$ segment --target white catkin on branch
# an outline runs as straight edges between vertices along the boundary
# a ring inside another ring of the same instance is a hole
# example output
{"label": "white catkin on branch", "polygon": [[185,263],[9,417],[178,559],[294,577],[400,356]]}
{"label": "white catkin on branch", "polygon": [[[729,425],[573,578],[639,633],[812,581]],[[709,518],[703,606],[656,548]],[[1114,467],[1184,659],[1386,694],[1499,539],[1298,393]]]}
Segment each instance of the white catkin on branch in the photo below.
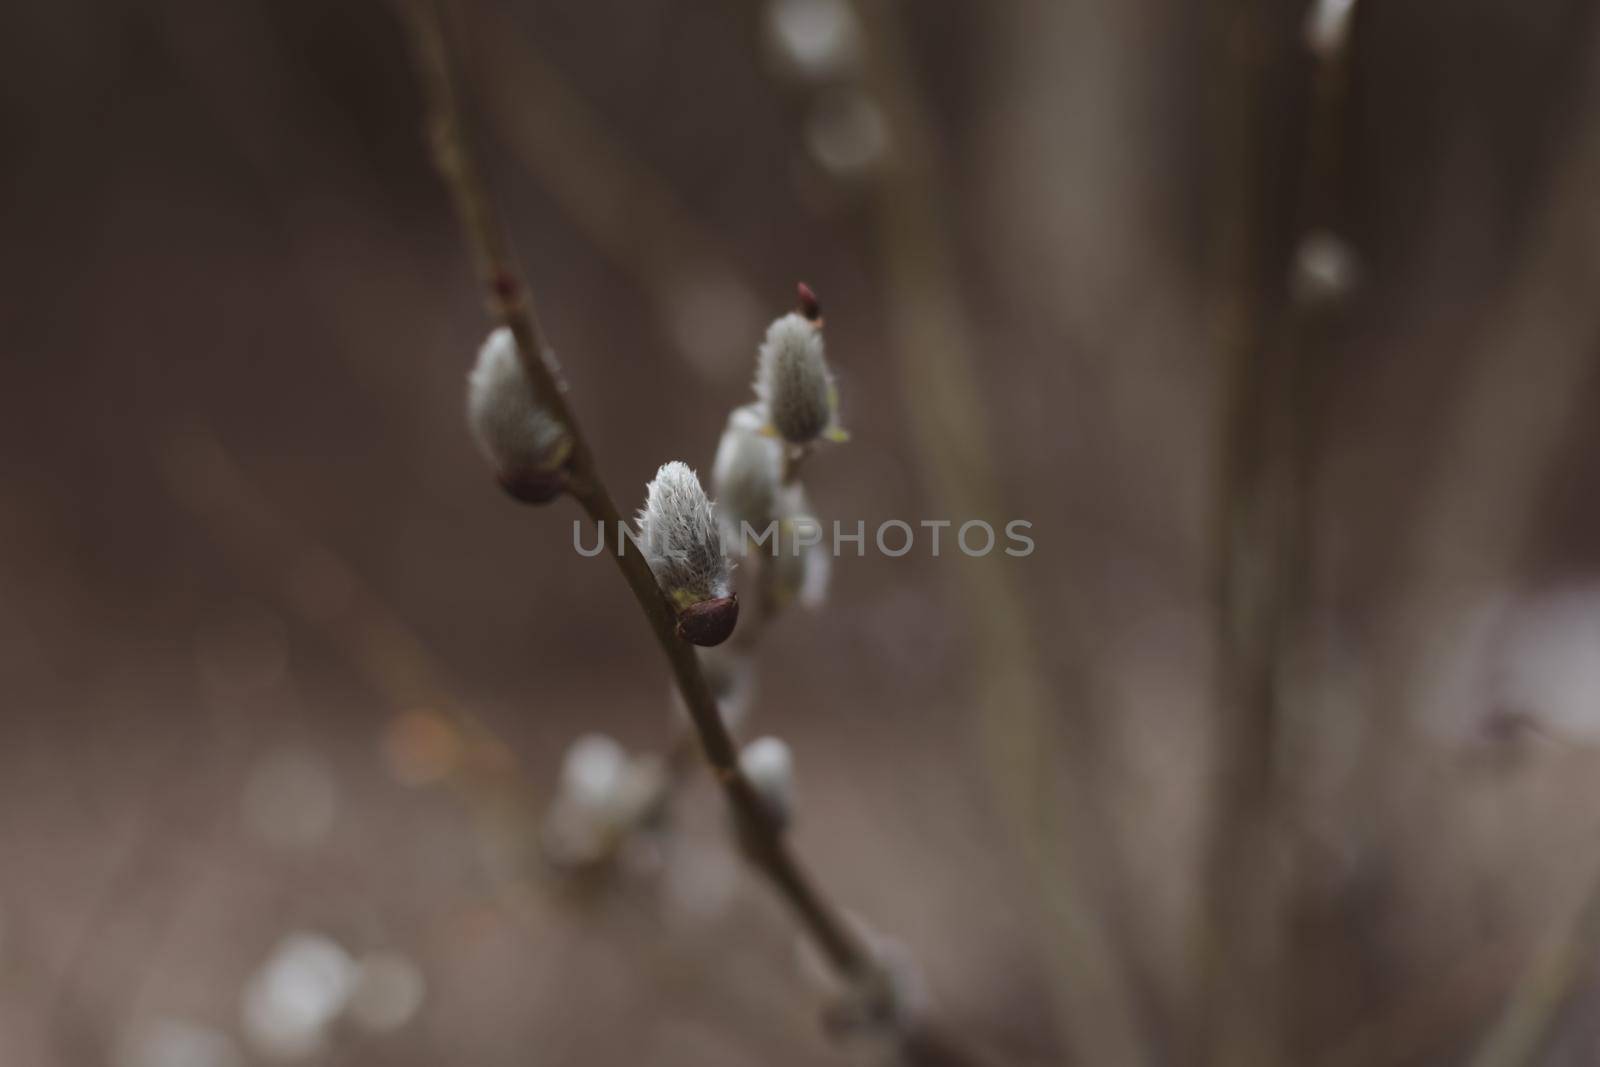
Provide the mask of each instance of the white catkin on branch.
{"label": "white catkin on branch", "polygon": [[749,404],[736,409],[730,415],[718,447],[712,470],[712,484],[716,497],[716,507],[730,545],[739,544],[743,537],[743,525],[747,524],[758,533],[774,519],[776,495],[783,479],[784,459],[782,443],[762,431],[771,422],[764,404]]}
{"label": "white catkin on branch", "polygon": [[638,512],[639,543],[661,589],[678,613],[679,634],[700,645],[716,645],[731,635],[737,616],[737,601],[732,590],[730,564],[724,552],[716,512],[694,471],[680,461],[664,463],[647,487],[646,505]]}
{"label": "white catkin on branch", "polygon": [[[647,501],[641,524],[649,535],[655,527],[692,536],[696,545],[679,560],[670,554],[652,560],[645,552],[626,550],[619,539],[612,555],[675,677],[692,720],[699,747],[747,841],[746,855],[805,931],[808,940],[839,980],[849,985],[879,1018],[881,1005],[893,1000],[890,975],[801,863],[739,765],[739,752],[719,712],[690,641],[712,646],[732,634],[737,613],[714,511],[691,471],[671,463],[658,474],[650,496],[687,478],[693,489],[681,484],[691,508],[669,499]],[[451,192],[494,315],[512,331],[528,375],[571,436],[570,475],[563,488],[592,520],[609,530],[623,527],[622,518],[581,427],[561,393],[553,372],[537,357],[548,348],[510,251],[509,243],[464,130],[450,48],[443,27],[442,0],[417,0],[402,7],[412,33],[436,165]],[[925,1023],[901,1033],[897,1050],[902,1062],[951,1066],[979,1062],[936,1028]],[[673,583],[692,600],[694,587],[716,595],[681,608]],[[802,307],[813,321],[821,317],[814,298],[802,287]],[[714,556],[703,556],[708,543]]]}
{"label": "white catkin on branch", "polygon": [[527,503],[542,503],[558,496],[564,485],[564,467],[572,451],[572,439],[567,429],[554,414],[537,402],[533,387],[519,358],[517,344],[509,328],[496,328],[482,345],[468,379],[467,410],[469,425],[480,449],[496,470],[498,479],[509,494]]}
{"label": "white catkin on branch", "polygon": [[794,779],[792,754],[787,744],[778,738],[768,736],[753,741],[744,748],[740,756],[741,769],[765,802],[773,817],[780,825],[787,827],[794,818]]}
{"label": "white catkin on branch", "polygon": [[838,397],[832,374],[826,362],[820,324],[794,311],[771,323],[759,352],[755,392],[767,409],[772,428],[791,445],[805,446],[822,437],[838,439],[843,436],[837,421]]}

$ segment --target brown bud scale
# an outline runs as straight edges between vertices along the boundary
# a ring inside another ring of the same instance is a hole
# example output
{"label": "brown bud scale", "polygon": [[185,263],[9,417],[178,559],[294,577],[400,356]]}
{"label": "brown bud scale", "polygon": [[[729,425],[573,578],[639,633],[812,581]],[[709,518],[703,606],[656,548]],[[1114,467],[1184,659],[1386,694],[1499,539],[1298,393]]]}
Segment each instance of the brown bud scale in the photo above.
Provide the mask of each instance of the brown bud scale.
{"label": "brown bud scale", "polygon": [[501,474],[498,480],[500,485],[508,495],[523,503],[535,505],[547,503],[559,497],[568,487],[568,472],[564,466],[551,471],[522,473],[515,475]]}
{"label": "brown bud scale", "polygon": [[734,631],[738,615],[738,603],[736,593],[726,596],[705,600],[687,607],[678,613],[676,630],[680,637],[702,647],[716,646],[726,640]]}

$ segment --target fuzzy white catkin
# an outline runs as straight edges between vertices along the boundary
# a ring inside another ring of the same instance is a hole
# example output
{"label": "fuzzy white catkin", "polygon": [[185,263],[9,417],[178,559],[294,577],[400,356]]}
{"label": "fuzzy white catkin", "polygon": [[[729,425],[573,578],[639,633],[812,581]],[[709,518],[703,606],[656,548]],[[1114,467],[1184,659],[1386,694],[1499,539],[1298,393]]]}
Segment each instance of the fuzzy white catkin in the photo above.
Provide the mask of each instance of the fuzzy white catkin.
{"label": "fuzzy white catkin", "polygon": [[536,402],[510,329],[503,327],[494,330],[483,344],[468,379],[468,421],[482,453],[495,466],[504,482],[556,471],[571,453],[571,439],[565,427]]}
{"label": "fuzzy white catkin", "polygon": [[794,812],[794,789],[793,760],[789,747],[781,739],[768,736],[751,742],[740,753],[740,768],[780,825],[788,825],[792,820]]}
{"label": "fuzzy white catkin", "polygon": [[800,314],[793,312],[773,321],[759,350],[755,392],[767,409],[771,424],[784,439],[795,445],[805,445],[823,436],[837,434],[837,394],[832,375],[826,363],[820,327]]}
{"label": "fuzzy white catkin", "polygon": [[730,564],[723,551],[716,512],[694,471],[681,462],[675,461],[662,465],[648,486],[645,506],[638,514],[639,541],[651,569],[663,590],[679,609],[731,595]]}
{"label": "fuzzy white catkin", "polygon": [[734,410],[730,415],[713,463],[712,482],[717,511],[724,528],[727,544],[739,545],[743,538],[742,524],[746,523],[759,534],[773,519],[775,498],[781,483],[783,471],[783,444],[761,431],[769,422],[764,405],[750,404]]}
{"label": "fuzzy white catkin", "polygon": [[808,610],[815,610],[825,603],[831,577],[832,561],[827,531],[812,513],[803,488],[797,485],[781,487],[775,501],[775,511],[778,524],[776,537],[771,541],[773,555],[769,575],[771,603],[779,609],[797,601]]}

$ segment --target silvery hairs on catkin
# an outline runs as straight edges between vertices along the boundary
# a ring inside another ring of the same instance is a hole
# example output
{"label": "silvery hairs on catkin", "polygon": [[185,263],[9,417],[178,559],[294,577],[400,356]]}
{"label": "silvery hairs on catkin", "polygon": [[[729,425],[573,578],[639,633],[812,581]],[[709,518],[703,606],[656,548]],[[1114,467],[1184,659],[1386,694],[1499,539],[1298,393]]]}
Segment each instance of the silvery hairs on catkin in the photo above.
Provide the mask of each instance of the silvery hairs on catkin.
{"label": "silvery hairs on catkin", "polygon": [[731,594],[730,566],[723,552],[716,512],[694,472],[682,462],[674,461],[662,465],[648,486],[645,506],[638,514],[639,542],[661,588],[679,610],[705,601],[727,597]]}
{"label": "silvery hairs on catkin", "polygon": [[514,496],[537,503],[559,491],[559,480],[553,478],[570,455],[572,442],[568,430],[537,402],[518,353],[517,344],[509,329],[502,327],[493,331],[482,345],[468,379],[467,419],[480,450],[495,468],[502,485]]}
{"label": "silvery hairs on catkin", "polygon": [[757,530],[763,529],[774,517],[775,498],[782,481],[784,464],[783,444],[762,431],[769,421],[763,404],[748,404],[734,410],[730,415],[713,463],[712,483],[716,498],[716,509],[730,544],[737,544],[741,537],[741,522]]}
{"label": "silvery hairs on catkin", "polygon": [[766,407],[773,426],[784,439],[795,445],[803,445],[836,431],[837,395],[831,372],[826,364],[820,326],[795,311],[772,322],[759,350],[755,392]]}

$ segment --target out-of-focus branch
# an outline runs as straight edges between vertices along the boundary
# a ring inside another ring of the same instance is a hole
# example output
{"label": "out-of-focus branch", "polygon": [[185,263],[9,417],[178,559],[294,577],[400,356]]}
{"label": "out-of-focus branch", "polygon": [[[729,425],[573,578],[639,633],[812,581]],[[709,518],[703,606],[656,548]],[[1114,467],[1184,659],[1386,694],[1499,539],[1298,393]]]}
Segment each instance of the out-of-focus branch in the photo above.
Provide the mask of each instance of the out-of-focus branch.
{"label": "out-of-focus branch", "polygon": [[[1214,53],[1223,63],[1214,119],[1219,164],[1214,181],[1217,233],[1212,343],[1222,366],[1223,417],[1216,519],[1215,605],[1218,642],[1218,724],[1212,837],[1205,874],[1206,902],[1199,931],[1202,996],[1200,1022],[1208,1061],[1223,1067],[1250,1067],[1283,1062],[1289,989],[1285,945],[1292,888],[1281,753],[1306,697],[1298,652],[1305,647],[1312,548],[1311,494],[1316,474],[1319,358],[1331,312],[1338,307],[1349,284],[1348,251],[1329,228],[1339,226],[1338,197],[1349,68],[1348,47],[1353,0],[1316,0],[1304,35],[1313,57],[1311,104],[1304,132],[1303,162],[1289,241],[1280,241],[1271,224],[1264,183],[1274,140],[1267,106],[1287,56],[1281,5],[1254,0],[1219,5]],[[1291,269],[1282,269],[1281,250],[1294,251]]]}
{"label": "out-of-focus branch", "polygon": [[1256,1067],[1278,1061],[1279,993],[1276,974],[1281,934],[1272,768],[1279,708],[1278,665],[1287,579],[1283,414],[1289,382],[1267,359],[1265,268],[1260,195],[1263,146],[1260,114],[1262,5],[1251,0],[1220,7],[1216,55],[1225,61],[1212,122],[1221,167],[1213,179],[1217,204],[1212,221],[1217,230],[1211,345],[1220,362],[1222,404],[1219,482],[1216,490],[1214,599],[1219,665],[1212,837],[1203,872],[1204,902],[1199,922],[1201,999],[1198,1009],[1204,1061],[1224,1067]]}

